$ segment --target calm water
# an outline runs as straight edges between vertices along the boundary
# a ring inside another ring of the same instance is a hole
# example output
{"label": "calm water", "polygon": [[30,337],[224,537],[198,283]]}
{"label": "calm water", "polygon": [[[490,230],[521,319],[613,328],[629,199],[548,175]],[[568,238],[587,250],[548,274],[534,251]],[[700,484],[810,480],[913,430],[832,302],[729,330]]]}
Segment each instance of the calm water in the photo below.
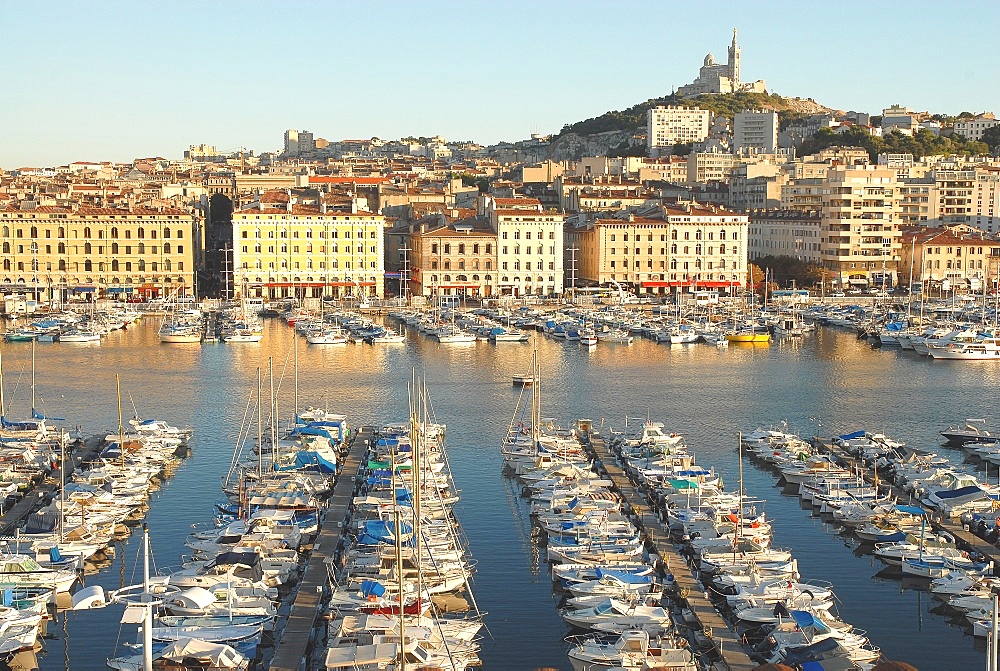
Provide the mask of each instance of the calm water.
{"label": "calm water", "polygon": [[[934,447],[939,429],[967,417],[984,416],[996,427],[993,396],[1000,374],[996,364],[934,362],[908,354],[872,351],[848,333],[824,330],[798,343],[719,350],[702,345],[671,347],[641,340],[630,346],[602,345],[590,353],[576,344],[540,339],[538,347],[543,379],[543,415],[569,421],[586,416],[598,425],[621,427],[625,417],[662,420],[668,430],[683,433],[703,464],[713,464],[736,485],[738,432],[783,422],[804,435],[842,433],[861,428],[882,430],[913,445]],[[413,332],[404,346],[308,346],[300,340],[299,404],[322,406],[348,414],[354,424],[398,421],[406,416],[406,384],[413,371],[426,378],[438,420],[447,424],[449,455],[463,499],[458,509],[478,567],[474,588],[489,627],[482,654],[487,669],[569,668],[562,639],[568,632],[558,616],[544,557],[531,540],[527,509],[517,487],[501,476],[497,445],[518,397],[510,376],[528,369],[532,347],[520,344],[441,345]],[[262,344],[159,345],[153,318],[135,329],[114,333],[99,347],[52,344],[37,346],[37,406],[46,413],[67,418],[87,435],[111,431],[116,425],[115,372],[121,373],[126,417],[133,400],[140,415],[194,427],[193,454],[152,498],[149,520],[157,567],[177,566],[190,525],[209,520],[250,391],[256,386],[256,369],[273,357],[282,417],[292,411],[292,331],[278,320],[269,322]],[[864,630],[888,656],[928,669],[980,668],[985,661],[970,637],[932,612],[930,596],[876,576],[880,564],[855,553],[855,543],[799,507],[798,499],[778,492],[772,473],[748,467],[744,473],[748,493],[764,498],[775,529],[775,544],[794,548],[804,578],[831,580],[839,596],[842,619]],[[133,626],[119,634],[120,608],[63,615],[52,625],[38,662],[43,669],[100,669],[119,641],[135,641]],[[31,346],[2,344],[8,415],[27,413]],[[135,533],[109,568],[87,580],[111,588],[135,581],[137,538]]]}

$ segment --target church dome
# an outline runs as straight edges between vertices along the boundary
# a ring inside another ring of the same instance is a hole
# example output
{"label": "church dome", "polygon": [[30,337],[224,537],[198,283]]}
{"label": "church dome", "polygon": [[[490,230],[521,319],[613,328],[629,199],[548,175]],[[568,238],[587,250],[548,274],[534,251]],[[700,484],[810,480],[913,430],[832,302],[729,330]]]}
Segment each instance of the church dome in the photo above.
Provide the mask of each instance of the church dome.
{"label": "church dome", "polygon": [[715,61],[714,57],[712,53],[708,53],[704,60],[704,66],[711,66],[715,65]]}

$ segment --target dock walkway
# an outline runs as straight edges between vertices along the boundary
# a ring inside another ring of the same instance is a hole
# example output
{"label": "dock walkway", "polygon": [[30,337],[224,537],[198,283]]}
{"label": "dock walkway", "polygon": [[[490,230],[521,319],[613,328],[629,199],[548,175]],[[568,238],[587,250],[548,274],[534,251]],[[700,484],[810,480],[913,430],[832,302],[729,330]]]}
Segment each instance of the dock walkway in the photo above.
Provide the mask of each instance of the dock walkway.
{"label": "dock walkway", "polygon": [[613,489],[619,493],[633,515],[646,541],[651,545],[673,575],[679,590],[683,595],[703,632],[709,637],[726,667],[734,671],[747,671],[757,667],[742,648],[738,634],[731,629],[709,600],[704,587],[691,571],[684,558],[676,548],[644,494],[634,486],[609,450],[603,438],[596,433],[589,436],[589,445],[600,464],[601,471],[613,484]]}
{"label": "dock walkway", "polygon": [[[55,470],[35,487],[24,494],[23,498],[0,515],[0,535],[6,536],[12,533],[19,523],[49,500],[49,496],[59,492],[62,479],[62,470],[67,464],[60,464],[60,468]],[[104,443],[104,436],[93,436],[85,441],[82,445],[72,452],[67,448],[66,459],[68,463],[68,475],[72,475],[73,471],[83,463],[90,461]]]}
{"label": "dock walkway", "polygon": [[341,543],[345,522],[355,492],[356,476],[360,470],[367,448],[373,437],[373,427],[367,426],[360,428],[351,441],[343,457],[332,494],[326,503],[326,508],[292,606],[270,665],[271,671],[298,671],[305,668],[317,641],[316,624],[321,608],[323,595],[328,583],[327,560],[335,557]]}

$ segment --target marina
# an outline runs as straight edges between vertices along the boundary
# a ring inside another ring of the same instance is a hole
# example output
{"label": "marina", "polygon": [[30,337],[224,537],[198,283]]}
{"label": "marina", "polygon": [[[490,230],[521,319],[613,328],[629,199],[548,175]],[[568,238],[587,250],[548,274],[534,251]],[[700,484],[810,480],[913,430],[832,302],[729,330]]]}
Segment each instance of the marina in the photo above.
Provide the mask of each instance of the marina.
{"label": "marina", "polygon": [[[867,423],[932,449],[941,443],[939,432],[969,414],[990,417],[989,406],[976,404],[982,385],[995,383],[996,372],[982,362],[947,370],[870,349],[852,333],[822,328],[811,336],[760,348],[665,347],[645,338],[624,346],[571,347],[542,337],[536,344],[544,376],[559,382],[543,384],[547,411],[568,419],[592,416],[598,434],[622,425],[625,417],[649,411],[698,447],[699,456],[716,465],[731,489],[737,474],[734,444],[739,431],[787,420],[802,435],[829,435]],[[485,668],[570,668],[562,639],[569,633],[552,604],[551,580],[533,560],[537,553],[523,503],[498,476],[500,460],[494,441],[504,433],[518,389],[510,381],[528,369],[532,347],[520,345],[501,350],[486,342],[455,348],[408,333],[402,347],[386,349],[364,344],[337,348],[315,347],[298,338],[300,396],[352,415],[353,423],[380,426],[388,419],[407,415],[405,384],[414,365],[424,370],[438,416],[449,424],[450,463],[463,494],[459,514],[478,567],[473,579],[489,630],[480,654]],[[64,409],[61,399],[80,389],[114,399],[114,370],[129,365],[157,372],[147,383],[127,379],[125,386],[141,405],[171,403],[171,421],[194,427],[198,442],[188,464],[151,496],[148,517],[153,548],[170,563],[190,531],[190,519],[178,514],[176,504],[183,499],[185,509],[211,510],[215,496],[205,481],[227,471],[244,398],[256,386],[254,368],[273,356],[283,416],[291,406],[292,330],[283,322],[267,320],[260,349],[230,348],[223,343],[160,345],[156,323],[143,321],[96,348],[72,349],[38,343],[38,391],[47,412],[73,417],[86,434],[108,432],[118,421],[107,408]],[[919,668],[944,668],[939,647],[948,646],[948,655],[979,665],[983,652],[961,638],[969,634],[926,612],[930,598],[862,570],[861,563],[831,524],[802,515],[795,497],[767,495],[767,511],[784,543],[794,548],[803,575],[823,577],[836,585],[842,619],[865,630],[889,658],[919,663]],[[66,633],[36,656],[41,668],[64,668],[68,655],[74,668],[99,668],[115,649],[113,637],[100,649],[83,641],[101,631],[118,631],[120,614],[106,611],[60,613],[48,629],[66,626]],[[111,566],[88,578],[87,585],[121,586],[120,572],[134,565],[138,540],[137,533],[118,543]],[[893,401],[895,385],[904,380],[938,389],[932,419],[927,408]],[[3,345],[6,371],[26,370],[29,343]],[[750,467],[745,474],[747,490],[761,497],[772,485],[771,477]],[[533,627],[527,639],[515,613],[531,608]],[[856,595],[878,598],[883,610],[875,619]],[[705,424],[706,407],[723,420]],[[45,371],[60,370],[58,381]],[[775,418],[776,406],[788,411]],[[186,393],[164,395],[181,387]]]}

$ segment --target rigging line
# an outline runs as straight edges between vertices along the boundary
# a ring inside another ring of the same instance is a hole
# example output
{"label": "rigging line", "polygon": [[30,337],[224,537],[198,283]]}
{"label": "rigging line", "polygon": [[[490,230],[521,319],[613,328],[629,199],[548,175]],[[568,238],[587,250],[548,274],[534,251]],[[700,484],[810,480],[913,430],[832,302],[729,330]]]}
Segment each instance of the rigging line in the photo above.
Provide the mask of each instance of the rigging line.
{"label": "rigging line", "polygon": [[[230,478],[238,465],[240,457],[242,457],[245,442],[249,434],[249,427],[252,422],[255,415],[250,410],[254,397],[254,392],[251,390],[244,413],[243,419],[241,423],[237,438],[237,449],[234,449],[233,455],[229,469],[225,479],[227,483]],[[259,399],[256,407],[259,412]],[[248,427],[244,435],[244,426]]]}

